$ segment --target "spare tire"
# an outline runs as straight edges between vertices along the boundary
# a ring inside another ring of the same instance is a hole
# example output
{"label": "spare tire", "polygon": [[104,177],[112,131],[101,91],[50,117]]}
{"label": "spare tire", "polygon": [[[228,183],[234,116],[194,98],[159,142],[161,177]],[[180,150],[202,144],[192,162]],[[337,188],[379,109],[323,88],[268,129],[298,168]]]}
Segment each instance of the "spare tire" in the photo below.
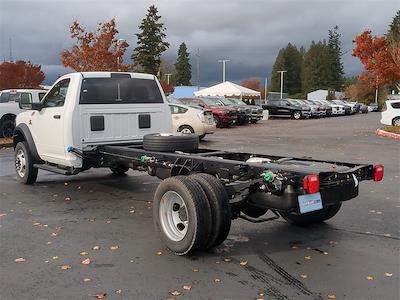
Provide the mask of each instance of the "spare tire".
{"label": "spare tire", "polygon": [[143,137],[143,148],[148,151],[168,152],[181,151],[192,151],[198,149],[199,143],[199,139],[198,135],[194,134],[169,133],[168,133],[159,133],[155,134],[148,134]]}

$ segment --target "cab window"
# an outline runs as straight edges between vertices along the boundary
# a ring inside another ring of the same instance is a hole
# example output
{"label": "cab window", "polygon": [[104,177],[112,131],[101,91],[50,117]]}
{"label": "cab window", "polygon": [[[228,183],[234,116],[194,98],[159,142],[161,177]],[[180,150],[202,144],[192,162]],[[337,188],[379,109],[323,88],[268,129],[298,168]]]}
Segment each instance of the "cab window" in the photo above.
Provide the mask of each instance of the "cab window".
{"label": "cab window", "polygon": [[43,100],[43,107],[60,107],[64,105],[65,100],[68,89],[69,83],[70,83],[70,79],[65,79],[60,81],[54,86]]}
{"label": "cab window", "polygon": [[0,103],[5,103],[9,102],[10,92],[3,92],[2,94],[1,92],[0,99]]}

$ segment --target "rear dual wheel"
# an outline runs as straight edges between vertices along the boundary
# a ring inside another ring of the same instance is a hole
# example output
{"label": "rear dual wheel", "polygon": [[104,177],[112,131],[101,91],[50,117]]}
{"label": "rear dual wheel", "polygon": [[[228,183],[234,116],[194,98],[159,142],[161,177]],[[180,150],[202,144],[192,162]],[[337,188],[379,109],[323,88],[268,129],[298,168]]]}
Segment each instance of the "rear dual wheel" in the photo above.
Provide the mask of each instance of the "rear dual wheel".
{"label": "rear dual wheel", "polygon": [[216,246],[224,241],[229,232],[231,223],[231,216],[228,197],[224,188],[220,182],[215,177],[205,174],[199,174],[190,176],[178,176],[165,179],[158,187],[154,197],[153,210],[153,214],[156,230],[160,232],[162,238],[167,247],[177,255],[185,255],[197,250],[205,250]]}

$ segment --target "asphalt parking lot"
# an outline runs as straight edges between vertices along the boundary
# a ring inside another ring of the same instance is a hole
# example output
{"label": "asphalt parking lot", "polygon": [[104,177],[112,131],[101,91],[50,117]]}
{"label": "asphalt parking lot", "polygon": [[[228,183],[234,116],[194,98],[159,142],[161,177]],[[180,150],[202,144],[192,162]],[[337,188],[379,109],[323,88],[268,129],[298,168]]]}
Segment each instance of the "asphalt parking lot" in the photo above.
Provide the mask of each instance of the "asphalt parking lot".
{"label": "asphalt parking lot", "polygon": [[[269,120],[258,124],[218,130],[214,135],[207,137],[203,145],[208,148],[294,156],[312,156],[316,158],[356,162],[381,163],[385,165],[385,178],[382,183],[362,182],[359,197],[345,203],[337,216],[324,224],[305,228],[293,227],[281,219],[266,223],[252,224],[242,220],[235,220],[226,243],[209,253],[199,253],[190,257],[177,257],[167,251],[153,229],[151,204],[153,193],[160,180],[131,170],[126,177],[113,177],[108,170],[91,170],[71,178],[40,171],[37,183],[33,186],[22,186],[16,182],[13,167],[13,153],[11,149],[0,150],[0,299],[94,299],[106,293],[108,299],[309,299],[399,299],[399,214],[400,210],[399,141],[378,137],[373,133],[379,125],[379,112],[365,115],[311,120]],[[18,258],[24,258],[23,262],[14,262]],[[86,258],[91,264],[81,264]]]}

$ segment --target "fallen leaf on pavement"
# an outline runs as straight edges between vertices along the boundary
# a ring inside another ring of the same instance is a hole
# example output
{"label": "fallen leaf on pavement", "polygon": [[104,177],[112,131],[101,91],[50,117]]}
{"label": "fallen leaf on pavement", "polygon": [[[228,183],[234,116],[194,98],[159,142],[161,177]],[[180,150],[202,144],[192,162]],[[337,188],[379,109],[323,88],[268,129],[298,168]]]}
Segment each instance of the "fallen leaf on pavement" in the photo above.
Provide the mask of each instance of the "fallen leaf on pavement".
{"label": "fallen leaf on pavement", "polygon": [[52,259],[54,260],[58,259],[58,256],[53,256]]}
{"label": "fallen leaf on pavement", "polygon": [[109,224],[111,223],[111,220],[107,220],[106,223]]}
{"label": "fallen leaf on pavement", "polygon": [[199,272],[199,269],[197,268],[193,268],[193,272]]}
{"label": "fallen leaf on pavement", "polygon": [[323,253],[324,255],[328,255],[329,253],[325,251]]}
{"label": "fallen leaf on pavement", "polygon": [[52,244],[52,242],[50,241],[48,241],[47,244],[48,245]]}
{"label": "fallen leaf on pavement", "polygon": [[81,262],[83,265],[89,265],[91,262],[92,261],[88,258],[84,260]]}
{"label": "fallen leaf on pavement", "polygon": [[7,215],[6,213],[2,213],[1,212],[0,217],[3,217]]}
{"label": "fallen leaf on pavement", "polygon": [[177,296],[181,295],[181,292],[176,290],[170,293],[172,294],[170,295]]}
{"label": "fallen leaf on pavement", "polygon": [[117,295],[118,294],[121,294],[123,292],[121,291],[123,290],[119,289],[115,291]]}
{"label": "fallen leaf on pavement", "polygon": [[307,260],[311,260],[311,256],[305,256],[304,259]]}
{"label": "fallen leaf on pavement", "polygon": [[386,237],[391,237],[391,234],[385,233],[387,234],[382,234]]}
{"label": "fallen leaf on pavement", "polygon": [[308,278],[308,275],[304,274],[301,274],[300,277],[304,279]]}
{"label": "fallen leaf on pavement", "polygon": [[100,294],[89,295],[90,297],[94,297],[98,299],[103,299],[107,298],[107,294],[105,293],[98,293]]}
{"label": "fallen leaf on pavement", "polygon": [[389,273],[387,271],[384,275],[387,277],[392,277],[393,275],[393,273]]}
{"label": "fallen leaf on pavement", "polygon": [[232,259],[230,258],[225,258],[224,261],[227,262],[231,262]]}
{"label": "fallen leaf on pavement", "polygon": [[248,262],[246,261],[241,261],[240,264],[242,266],[246,266]]}
{"label": "fallen leaf on pavement", "polygon": [[332,245],[335,245],[339,243],[336,241],[331,240],[329,243]]}
{"label": "fallen leaf on pavement", "polygon": [[366,276],[367,280],[373,280],[373,276],[367,276],[367,278]]}
{"label": "fallen leaf on pavement", "polygon": [[133,214],[134,212],[135,214],[135,210],[130,210],[129,213]]}
{"label": "fallen leaf on pavement", "polygon": [[59,268],[61,268],[61,270],[66,270],[71,269],[71,266],[69,265],[63,265]]}
{"label": "fallen leaf on pavement", "polygon": [[95,246],[91,249],[94,250],[99,250],[100,248],[100,246]]}
{"label": "fallen leaf on pavement", "polygon": [[114,245],[110,247],[110,250],[115,250],[119,249],[119,246],[118,245]]}
{"label": "fallen leaf on pavement", "polygon": [[218,283],[221,281],[219,278],[214,279],[215,282]]}
{"label": "fallen leaf on pavement", "polygon": [[23,258],[21,256],[20,258],[16,258],[14,261],[18,263],[20,262],[24,262],[27,260]]}
{"label": "fallen leaf on pavement", "polygon": [[192,286],[188,285],[184,285],[183,288],[185,290],[190,291],[192,288]]}
{"label": "fallen leaf on pavement", "polygon": [[79,255],[83,256],[88,255],[88,252],[83,251],[79,253],[81,254]]}
{"label": "fallen leaf on pavement", "polygon": [[84,278],[83,281],[86,282],[90,282],[92,280],[89,278]]}
{"label": "fallen leaf on pavement", "polygon": [[95,218],[91,218],[90,217],[89,222],[95,222]]}
{"label": "fallen leaf on pavement", "polygon": [[63,200],[68,201],[72,200],[71,199],[70,197],[67,197]]}
{"label": "fallen leaf on pavement", "polygon": [[51,232],[51,236],[57,236],[57,233],[53,232],[52,234]]}
{"label": "fallen leaf on pavement", "polygon": [[158,256],[161,256],[163,254],[162,251],[160,251],[156,252],[157,257]]}
{"label": "fallen leaf on pavement", "polygon": [[66,182],[63,184],[66,186],[68,186],[68,183]]}
{"label": "fallen leaf on pavement", "polygon": [[330,299],[336,299],[336,295],[334,294],[329,294],[326,296]]}
{"label": "fallen leaf on pavement", "polygon": [[36,222],[32,224],[34,225],[32,226],[40,226],[42,224],[38,222]]}
{"label": "fallen leaf on pavement", "polygon": [[298,246],[292,245],[294,246],[291,246],[292,249],[298,249]]}

